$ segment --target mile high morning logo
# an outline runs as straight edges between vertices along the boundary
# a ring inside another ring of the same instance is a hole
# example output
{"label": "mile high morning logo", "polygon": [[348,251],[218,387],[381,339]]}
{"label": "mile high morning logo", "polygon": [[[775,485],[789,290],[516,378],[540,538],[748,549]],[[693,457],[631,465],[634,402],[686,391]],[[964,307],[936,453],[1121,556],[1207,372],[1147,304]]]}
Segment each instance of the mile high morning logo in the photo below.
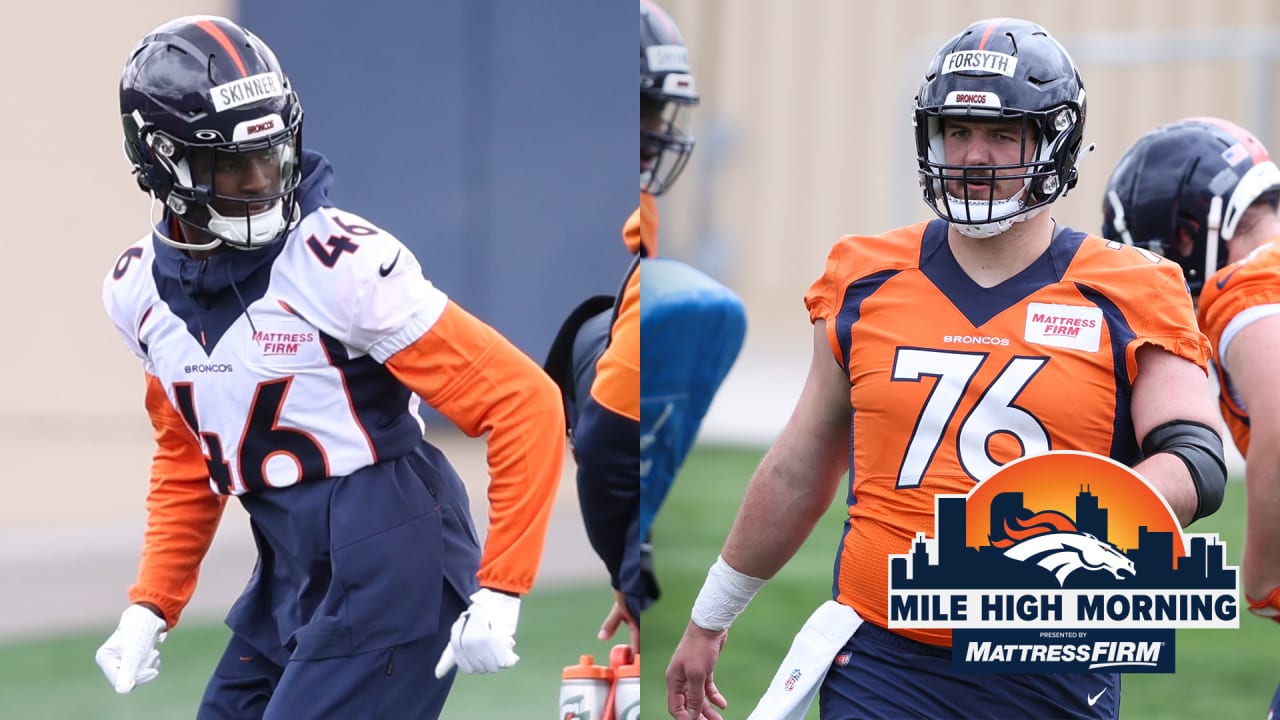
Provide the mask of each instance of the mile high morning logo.
{"label": "mile high morning logo", "polygon": [[934,538],[919,534],[909,554],[890,556],[889,628],[953,628],[953,665],[958,672],[1174,672],[1174,630],[1178,628],[1238,628],[1238,568],[1225,565],[1225,547],[1215,534],[1184,534],[1165,500],[1134,471],[1108,458],[1075,451],[1055,451],[1010,462],[965,495],[937,496]]}

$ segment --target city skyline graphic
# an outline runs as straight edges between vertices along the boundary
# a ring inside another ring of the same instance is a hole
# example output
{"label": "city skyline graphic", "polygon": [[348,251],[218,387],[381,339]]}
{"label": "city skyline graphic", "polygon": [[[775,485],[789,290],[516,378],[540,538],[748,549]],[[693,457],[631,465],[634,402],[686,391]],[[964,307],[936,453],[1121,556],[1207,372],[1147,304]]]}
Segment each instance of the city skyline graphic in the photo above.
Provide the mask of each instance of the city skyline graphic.
{"label": "city skyline graphic", "polygon": [[1227,565],[1226,548],[1216,534],[1184,533],[1175,515],[1156,490],[1135,471],[1109,458],[1079,451],[1054,451],[1013,461],[963,495],[936,495],[933,535],[919,531],[904,554],[889,555],[888,628],[949,630],[953,665],[959,672],[1175,672],[1175,629],[1239,627],[1238,568]]}
{"label": "city skyline graphic", "polygon": [[[896,590],[957,589],[1220,589],[1236,587],[1236,570],[1226,566],[1225,546],[1213,538],[1193,535],[1186,552],[1181,552],[1182,533],[1138,526],[1134,547],[1122,547],[1110,541],[1112,512],[1085,483],[1076,495],[1074,517],[1055,508],[1027,508],[1025,492],[1009,490],[993,496],[983,534],[987,541],[974,548],[966,539],[973,536],[967,520],[974,514],[966,512],[973,496],[939,496],[936,500],[936,538],[917,537],[908,554],[891,557],[890,586]],[[1008,537],[1006,522],[1015,527],[1024,526],[1022,521],[1044,516],[1047,511],[1067,519],[1077,530],[1112,546],[1132,563],[1133,572],[1120,577],[1101,571],[1074,571],[1063,582],[1043,566],[1006,557],[1007,550],[991,543]]]}

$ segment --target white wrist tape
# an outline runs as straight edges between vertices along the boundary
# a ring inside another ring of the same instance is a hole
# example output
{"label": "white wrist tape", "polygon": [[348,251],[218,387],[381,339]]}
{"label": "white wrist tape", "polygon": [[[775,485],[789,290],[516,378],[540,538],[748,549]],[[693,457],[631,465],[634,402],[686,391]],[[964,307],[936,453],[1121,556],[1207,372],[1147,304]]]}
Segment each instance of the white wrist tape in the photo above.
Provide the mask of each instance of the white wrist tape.
{"label": "white wrist tape", "polygon": [[750,601],[767,580],[746,575],[732,568],[719,555],[710,570],[692,609],[691,620],[698,626],[709,631],[716,632],[727,630],[734,620],[743,612]]}

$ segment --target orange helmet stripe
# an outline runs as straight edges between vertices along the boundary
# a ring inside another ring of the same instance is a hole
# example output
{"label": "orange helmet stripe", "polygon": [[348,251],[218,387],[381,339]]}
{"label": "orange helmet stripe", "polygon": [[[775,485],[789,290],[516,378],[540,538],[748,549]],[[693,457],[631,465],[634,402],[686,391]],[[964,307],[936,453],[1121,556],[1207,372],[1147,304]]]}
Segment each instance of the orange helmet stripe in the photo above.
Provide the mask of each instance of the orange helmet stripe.
{"label": "orange helmet stripe", "polygon": [[985,49],[986,44],[996,28],[1007,20],[1007,18],[995,18],[985,30],[977,49],[981,50]]}
{"label": "orange helmet stripe", "polygon": [[1221,118],[1208,116],[1186,118],[1187,121],[1200,122],[1218,127],[1235,138],[1249,151],[1252,162],[1255,164],[1269,160],[1269,154],[1265,146],[1251,133],[1235,123]]}
{"label": "orange helmet stripe", "polygon": [[247,76],[247,71],[243,60],[237,49],[220,27],[217,26],[213,21],[203,20],[195,23],[195,25],[214,37],[222,47],[226,50],[233,60],[241,73],[242,77]]}

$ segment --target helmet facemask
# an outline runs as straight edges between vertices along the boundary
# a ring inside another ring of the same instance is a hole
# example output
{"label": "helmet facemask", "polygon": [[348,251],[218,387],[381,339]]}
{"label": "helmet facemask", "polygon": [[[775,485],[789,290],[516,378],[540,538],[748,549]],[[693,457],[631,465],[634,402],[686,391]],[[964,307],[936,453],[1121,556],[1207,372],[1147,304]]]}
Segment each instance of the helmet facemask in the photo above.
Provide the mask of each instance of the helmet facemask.
{"label": "helmet facemask", "polygon": [[[1240,178],[1233,188],[1225,188],[1230,195],[1216,194],[1211,197],[1207,214],[1202,220],[1187,213],[1180,213],[1175,221],[1175,236],[1188,238],[1190,252],[1173,252],[1171,248],[1164,248],[1162,253],[1177,261],[1183,267],[1189,283],[1194,283],[1197,289],[1215,272],[1227,264],[1228,254],[1227,243],[1233,239],[1240,221],[1250,206],[1262,200],[1275,209],[1280,198],[1280,169],[1268,159],[1253,166]],[[1224,174],[1223,185],[1230,182]]]}
{"label": "helmet facemask", "polygon": [[209,136],[207,143],[185,142],[162,132],[142,133],[154,165],[146,175],[163,177],[161,187],[151,186],[154,194],[182,224],[195,231],[197,236],[211,236],[207,242],[193,242],[196,238],[160,238],[168,244],[187,250],[210,250],[222,244],[241,250],[257,249],[281,239],[296,220],[297,210],[294,195],[301,178],[298,123],[284,132],[260,134],[285,125],[277,115],[271,115],[241,123],[230,142],[222,142],[213,131],[196,131],[197,139],[204,132]]}
{"label": "helmet facemask", "polygon": [[688,113],[681,112],[691,104],[674,101],[660,101],[641,95],[640,163],[641,167],[640,184],[641,191],[656,196],[660,195],[673,184],[686,165],[694,147],[694,138],[683,128],[682,124]]}
{"label": "helmet facemask", "polygon": [[[990,93],[979,93],[985,97],[985,107],[963,104],[918,108],[915,113],[917,145],[921,155],[919,173],[924,196],[931,208],[966,237],[985,238],[1005,232],[1014,224],[1034,217],[1074,185],[1077,177],[1075,150],[1079,145],[1082,132],[1081,112],[1076,102],[1042,111],[992,110],[991,105],[999,106],[999,98]],[[1020,149],[1017,163],[980,165],[950,164],[946,162],[943,132],[949,119],[977,122],[1012,121],[1019,126]],[[1006,198],[999,189],[1020,179],[1022,188]],[[985,185],[987,190],[977,189],[974,185]]]}

